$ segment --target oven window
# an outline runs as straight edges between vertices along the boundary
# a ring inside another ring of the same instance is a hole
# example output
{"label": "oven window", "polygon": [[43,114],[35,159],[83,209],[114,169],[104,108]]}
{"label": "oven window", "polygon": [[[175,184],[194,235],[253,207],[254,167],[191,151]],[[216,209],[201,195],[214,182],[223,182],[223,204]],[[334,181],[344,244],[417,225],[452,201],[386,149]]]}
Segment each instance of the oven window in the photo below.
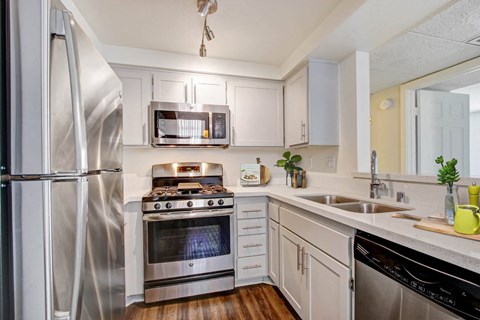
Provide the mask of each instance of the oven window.
{"label": "oven window", "polygon": [[230,254],[230,216],[222,216],[218,217],[202,218],[153,222],[148,222],[148,263],[150,264],[188,260],[200,259]]}
{"label": "oven window", "polygon": [[209,137],[210,118],[208,112],[192,112],[170,111],[155,111],[155,116],[156,122],[155,127],[155,136],[159,138],[191,139],[208,139]]}

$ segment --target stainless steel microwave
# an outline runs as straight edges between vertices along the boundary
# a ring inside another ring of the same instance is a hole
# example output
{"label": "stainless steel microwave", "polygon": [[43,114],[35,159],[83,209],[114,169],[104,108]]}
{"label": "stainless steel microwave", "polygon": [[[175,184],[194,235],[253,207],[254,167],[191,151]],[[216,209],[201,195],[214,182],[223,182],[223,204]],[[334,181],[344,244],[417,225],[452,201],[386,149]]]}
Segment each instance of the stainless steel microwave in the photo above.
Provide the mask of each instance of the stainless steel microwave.
{"label": "stainless steel microwave", "polygon": [[152,101],[149,107],[149,128],[151,145],[155,147],[217,147],[228,148],[230,139],[230,114],[229,107],[225,105],[216,105],[177,103],[158,102]]}

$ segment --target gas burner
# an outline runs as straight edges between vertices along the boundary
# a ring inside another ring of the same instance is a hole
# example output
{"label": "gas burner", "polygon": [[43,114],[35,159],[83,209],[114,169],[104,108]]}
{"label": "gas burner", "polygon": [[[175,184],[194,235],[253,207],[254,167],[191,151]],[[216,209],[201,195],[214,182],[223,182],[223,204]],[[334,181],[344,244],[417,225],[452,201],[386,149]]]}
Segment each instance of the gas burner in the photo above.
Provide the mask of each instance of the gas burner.
{"label": "gas burner", "polygon": [[151,191],[150,196],[162,197],[165,196],[173,196],[177,194],[177,190],[176,187],[156,187]]}
{"label": "gas burner", "polygon": [[211,194],[222,193],[226,193],[227,191],[228,190],[221,185],[205,185],[201,191],[200,192],[200,193],[205,194]]}

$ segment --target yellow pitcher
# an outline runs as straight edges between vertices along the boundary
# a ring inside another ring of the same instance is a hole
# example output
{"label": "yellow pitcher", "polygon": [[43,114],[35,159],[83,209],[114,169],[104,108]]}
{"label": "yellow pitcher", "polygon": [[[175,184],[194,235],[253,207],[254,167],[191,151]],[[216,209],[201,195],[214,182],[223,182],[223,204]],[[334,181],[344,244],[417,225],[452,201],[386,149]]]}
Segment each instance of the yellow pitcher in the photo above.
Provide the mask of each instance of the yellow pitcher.
{"label": "yellow pitcher", "polygon": [[471,205],[459,205],[456,211],[454,221],[454,228],[455,232],[463,234],[476,234],[480,233],[480,218],[479,207]]}

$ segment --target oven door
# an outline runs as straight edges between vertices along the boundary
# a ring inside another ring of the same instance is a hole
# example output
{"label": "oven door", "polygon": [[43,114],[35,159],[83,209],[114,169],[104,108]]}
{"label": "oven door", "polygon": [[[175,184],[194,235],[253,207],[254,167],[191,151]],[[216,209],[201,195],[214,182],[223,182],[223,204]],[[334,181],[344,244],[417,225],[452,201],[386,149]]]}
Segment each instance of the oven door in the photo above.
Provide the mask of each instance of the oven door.
{"label": "oven door", "polygon": [[166,213],[143,214],[144,234],[144,276],[145,282],[150,281],[181,277],[234,269],[233,248],[233,209],[221,209],[217,210],[193,211]]}

